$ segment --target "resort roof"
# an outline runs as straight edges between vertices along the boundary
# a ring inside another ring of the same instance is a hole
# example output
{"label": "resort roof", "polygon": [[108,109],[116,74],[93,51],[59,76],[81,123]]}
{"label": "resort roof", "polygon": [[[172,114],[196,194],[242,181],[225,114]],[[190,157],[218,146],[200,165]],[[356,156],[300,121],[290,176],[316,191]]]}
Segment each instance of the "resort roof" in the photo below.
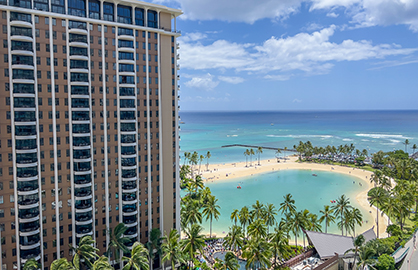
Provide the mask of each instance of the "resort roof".
{"label": "resort roof", "polygon": [[[321,259],[327,259],[333,257],[336,253],[340,256],[344,256],[346,251],[354,248],[353,242],[353,238],[351,237],[325,233],[320,232],[306,231],[306,234],[310,242],[315,248],[319,255]],[[371,229],[363,233],[363,235],[365,238],[366,242],[376,238],[376,236],[372,227]]]}

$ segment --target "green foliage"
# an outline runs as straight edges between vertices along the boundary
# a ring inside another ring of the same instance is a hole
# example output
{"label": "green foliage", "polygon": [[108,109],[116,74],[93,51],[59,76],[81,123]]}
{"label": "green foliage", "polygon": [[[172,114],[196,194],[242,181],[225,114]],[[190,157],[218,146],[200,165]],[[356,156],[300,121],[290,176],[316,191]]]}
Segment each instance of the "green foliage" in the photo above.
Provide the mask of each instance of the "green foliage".
{"label": "green foliage", "polygon": [[399,226],[395,224],[392,224],[388,226],[386,230],[387,233],[392,236],[395,237],[395,236],[399,238],[402,237],[402,232]]}
{"label": "green foliage", "polygon": [[394,270],[395,268],[395,262],[394,258],[387,254],[382,254],[384,255],[379,256],[378,261],[376,265],[376,268],[379,270]]}
{"label": "green foliage", "polygon": [[396,160],[409,159],[409,157],[408,153],[407,153],[402,150],[396,150],[393,152],[387,152],[386,154],[388,159],[389,158],[396,159]]}

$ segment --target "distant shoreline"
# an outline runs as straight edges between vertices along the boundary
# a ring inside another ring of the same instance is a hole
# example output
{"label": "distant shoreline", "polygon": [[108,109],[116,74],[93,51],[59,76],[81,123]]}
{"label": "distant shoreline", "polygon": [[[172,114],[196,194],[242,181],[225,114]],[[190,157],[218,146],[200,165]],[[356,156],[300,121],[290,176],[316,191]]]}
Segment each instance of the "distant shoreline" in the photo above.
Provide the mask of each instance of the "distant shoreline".
{"label": "distant shoreline", "polygon": [[[217,164],[209,164],[209,171],[206,171],[206,164],[201,164],[201,174],[205,182],[210,182],[230,180],[236,178],[249,176],[257,174],[281,170],[289,170],[293,169],[298,170],[305,170],[328,171],[353,176],[359,179],[366,185],[367,189],[356,195],[356,200],[363,209],[370,213],[371,217],[372,223],[366,224],[362,226],[361,232],[369,229],[374,225],[375,233],[377,228],[375,224],[376,214],[376,208],[370,206],[367,197],[367,193],[373,186],[369,179],[372,174],[372,172],[360,169],[335,165],[321,164],[304,162],[302,163],[296,162],[297,158],[295,157],[288,157],[285,163],[282,158],[279,164],[277,163],[276,158],[263,160],[260,161],[260,167],[258,164],[258,160],[252,161],[252,167],[245,167],[246,162],[227,163]],[[386,217],[379,216],[379,235],[384,236],[388,222]],[[218,230],[216,230],[217,236],[224,236],[224,234],[220,234]],[[195,173],[197,173],[199,166],[195,166]],[[223,231],[227,231],[228,228],[224,228]]]}

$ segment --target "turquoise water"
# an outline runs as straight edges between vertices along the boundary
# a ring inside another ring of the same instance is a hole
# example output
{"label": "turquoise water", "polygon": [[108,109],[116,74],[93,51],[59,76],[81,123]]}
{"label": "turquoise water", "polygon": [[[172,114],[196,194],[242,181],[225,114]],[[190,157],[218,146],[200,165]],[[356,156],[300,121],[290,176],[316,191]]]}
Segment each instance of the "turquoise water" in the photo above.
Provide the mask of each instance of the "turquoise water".
{"label": "turquoise water", "polygon": [[[324,205],[333,205],[330,201],[335,200],[344,193],[350,199],[351,205],[358,208],[362,211],[364,221],[369,221],[359,230],[363,231],[372,227],[368,223],[372,221],[370,214],[359,206],[356,200],[356,195],[367,188],[362,181],[363,186],[358,185],[361,180],[355,177],[332,172],[304,170],[282,170],[246,177],[216,182],[204,182],[208,186],[219,201],[221,215],[218,221],[213,222],[213,231],[218,235],[223,235],[233,223],[230,219],[230,215],[233,210],[242,208],[244,206],[250,207],[258,200],[263,204],[272,203],[278,209],[283,201],[283,196],[288,193],[292,193],[298,211],[306,209],[320,216],[320,210],[322,210]],[[340,232],[334,223],[327,231],[335,234]],[[209,233],[209,221],[203,224],[206,233]],[[237,184],[241,184],[242,189],[237,189]],[[280,220],[281,217],[280,213],[276,219]],[[317,178],[311,175],[317,173]],[[323,229],[325,232],[325,227],[323,224]]]}
{"label": "turquoise water", "polygon": [[[412,144],[418,144],[418,111],[355,111],[351,112],[180,112],[182,124],[180,134],[181,138],[180,145],[182,151],[192,152],[196,151],[203,155],[210,151],[212,156],[209,163],[244,162],[246,157],[242,153],[246,150],[240,147],[222,148],[223,145],[232,144],[248,144],[290,149],[301,141],[311,141],[313,145],[318,146],[353,144],[361,150],[366,149],[371,153],[381,150],[388,151],[399,149],[405,150],[403,143],[407,138],[411,144],[408,149],[412,154]],[[267,159],[274,158],[274,151],[264,150],[261,159]]]}
{"label": "turquoise water", "polygon": [[[314,111],[302,112],[181,112],[180,146],[182,151],[192,152],[196,151],[204,156],[209,150],[212,156],[209,160],[211,164],[218,163],[245,162],[244,149],[239,147],[222,148],[223,145],[234,144],[247,144],[291,149],[301,141],[311,141],[314,146],[341,145],[353,143],[359,150],[366,149],[371,153],[381,150],[390,151],[397,149],[405,150],[404,142],[407,138],[411,144],[408,149],[412,154],[412,144],[418,144],[418,111],[332,111],[328,112]],[[240,179],[228,180],[224,182],[208,182],[207,184],[219,200],[221,208],[221,218],[213,224],[213,230],[219,235],[227,231],[232,224],[229,218],[233,209],[240,208],[245,205],[250,207],[257,199],[264,203],[272,203],[278,208],[285,194],[291,193],[296,201],[297,210],[306,209],[318,215],[324,204],[333,205],[329,202],[344,194],[349,197],[354,206],[360,208],[354,197],[367,186],[359,187],[357,178],[330,172],[317,172],[318,177],[311,177],[312,172],[293,170],[276,172]],[[361,208],[365,222],[362,231],[370,228],[373,218]],[[272,159],[276,156],[273,150],[264,150],[261,159]],[[329,232],[338,233],[337,225],[332,225]],[[243,189],[239,190],[235,188],[241,181]],[[205,223],[205,229],[209,233],[209,224]]]}

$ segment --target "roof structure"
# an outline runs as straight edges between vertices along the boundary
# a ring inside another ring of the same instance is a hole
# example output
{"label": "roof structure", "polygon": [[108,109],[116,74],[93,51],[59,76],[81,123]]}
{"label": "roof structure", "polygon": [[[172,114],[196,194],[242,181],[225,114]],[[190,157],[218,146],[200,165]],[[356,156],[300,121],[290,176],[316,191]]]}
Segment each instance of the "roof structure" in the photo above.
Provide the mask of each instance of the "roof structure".
{"label": "roof structure", "polygon": [[[310,242],[315,248],[319,255],[321,259],[327,259],[333,257],[337,253],[340,257],[346,255],[345,252],[350,249],[354,249],[353,241],[352,237],[338,235],[334,234],[324,233],[320,232],[306,231],[306,234]],[[365,238],[366,242],[376,238],[373,228],[372,228],[362,233]],[[352,254],[353,253],[347,253]]]}

